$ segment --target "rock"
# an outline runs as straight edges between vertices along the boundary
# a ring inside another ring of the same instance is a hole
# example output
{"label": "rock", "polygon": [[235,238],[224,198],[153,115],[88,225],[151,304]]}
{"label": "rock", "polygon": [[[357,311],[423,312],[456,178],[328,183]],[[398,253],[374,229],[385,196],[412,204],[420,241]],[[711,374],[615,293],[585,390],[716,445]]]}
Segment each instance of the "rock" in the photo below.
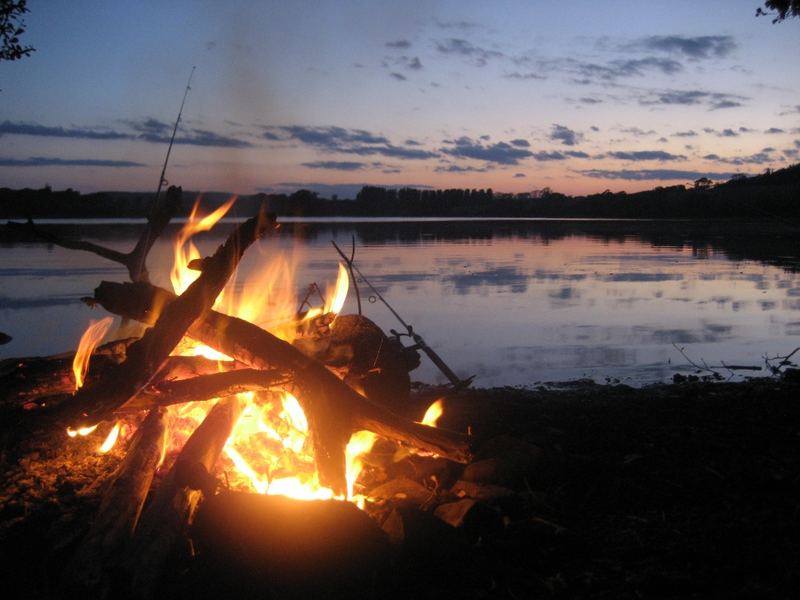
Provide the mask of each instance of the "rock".
{"label": "rock", "polygon": [[393,501],[400,501],[402,504],[419,507],[429,501],[432,497],[433,493],[417,482],[404,477],[399,477],[378,486],[369,491],[367,495],[371,498],[380,500]]}
{"label": "rock", "polygon": [[491,439],[480,447],[476,453],[476,461],[467,466],[462,474],[462,480],[486,484],[495,484],[513,487],[524,483],[528,485],[540,485],[547,479],[547,463],[544,450],[540,447],[507,435],[502,435]]}
{"label": "rock", "polygon": [[486,500],[510,497],[515,495],[514,491],[504,487],[491,484],[480,484],[473,481],[458,480],[451,488],[451,493],[460,498],[471,498],[479,500]]}

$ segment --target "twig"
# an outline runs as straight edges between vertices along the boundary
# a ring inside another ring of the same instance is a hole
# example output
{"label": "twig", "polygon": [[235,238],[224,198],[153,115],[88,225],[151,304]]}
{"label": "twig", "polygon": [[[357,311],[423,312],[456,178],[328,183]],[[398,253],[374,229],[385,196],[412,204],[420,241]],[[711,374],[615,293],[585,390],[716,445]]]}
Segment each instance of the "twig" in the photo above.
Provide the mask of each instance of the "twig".
{"label": "twig", "polygon": [[351,251],[349,259],[332,239],[332,242],[331,242],[341,257],[345,262],[347,266],[356,296],[357,303],[358,315],[362,316],[362,308],[360,294],[354,269],[355,239],[354,234],[351,239]]}
{"label": "twig", "polygon": [[[769,357],[765,354],[764,358],[767,368],[769,368],[772,373],[776,375],[781,373],[781,367],[788,366],[793,364],[790,360],[793,355],[800,351],[800,347],[797,347],[787,355],[783,356],[779,356]],[[780,360],[780,363],[776,366],[771,363],[776,360]]]}
{"label": "twig", "polygon": [[678,347],[676,343],[672,343],[673,347],[684,357],[691,366],[701,371],[706,371],[712,373],[715,378],[719,378],[723,377],[714,369],[727,369],[730,373],[728,380],[733,376],[735,371],[743,370],[756,371],[760,371],[762,367],[755,365],[728,365],[722,360],[720,365],[709,365],[702,357],[701,359],[702,365],[697,363],[688,356],[683,347]]}

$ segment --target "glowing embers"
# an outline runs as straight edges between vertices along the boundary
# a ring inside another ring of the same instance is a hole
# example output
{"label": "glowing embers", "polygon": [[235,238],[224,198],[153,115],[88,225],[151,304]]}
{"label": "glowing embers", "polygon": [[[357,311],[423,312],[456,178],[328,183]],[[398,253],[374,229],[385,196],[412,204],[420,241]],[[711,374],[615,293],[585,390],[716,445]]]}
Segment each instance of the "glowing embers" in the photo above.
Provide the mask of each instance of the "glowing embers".
{"label": "glowing embers", "polygon": [[[283,495],[302,500],[324,500],[336,497],[331,489],[321,484],[315,462],[312,444],[305,415],[297,399],[288,392],[243,393],[238,397],[247,404],[225,446],[218,472],[223,473],[223,484],[233,490],[250,491],[262,494]],[[189,403],[170,408],[170,434],[168,444],[171,453],[177,453],[208,411],[210,403]],[[346,449],[346,478],[348,486],[348,498],[363,507],[364,497],[355,493],[355,483],[362,469],[361,457],[370,450],[376,438],[371,432],[362,431],[354,433]]]}

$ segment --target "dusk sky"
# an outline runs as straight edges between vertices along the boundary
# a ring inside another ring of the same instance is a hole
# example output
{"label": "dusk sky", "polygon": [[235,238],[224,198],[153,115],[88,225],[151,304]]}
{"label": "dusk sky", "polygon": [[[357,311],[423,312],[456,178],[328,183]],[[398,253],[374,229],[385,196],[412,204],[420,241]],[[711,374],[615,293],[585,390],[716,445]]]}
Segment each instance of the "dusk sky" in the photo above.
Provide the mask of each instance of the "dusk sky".
{"label": "dusk sky", "polygon": [[190,190],[244,193],[309,189],[350,198],[364,184],[445,188],[491,188],[500,192],[523,192],[546,187],[569,194],[641,189],[686,183],[703,176],[722,181],[737,173],[753,174],[797,163],[800,150],[800,18],[773,25],[770,18],[754,16],[760,0],[513,2],[301,2],[233,1],[48,2],[30,0],[23,42],[37,48],[30,57],[0,65],[0,187],[70,187],[82,191],[155,189],[172,128],[192,65],[197,67],[167,174],[169,181]]}

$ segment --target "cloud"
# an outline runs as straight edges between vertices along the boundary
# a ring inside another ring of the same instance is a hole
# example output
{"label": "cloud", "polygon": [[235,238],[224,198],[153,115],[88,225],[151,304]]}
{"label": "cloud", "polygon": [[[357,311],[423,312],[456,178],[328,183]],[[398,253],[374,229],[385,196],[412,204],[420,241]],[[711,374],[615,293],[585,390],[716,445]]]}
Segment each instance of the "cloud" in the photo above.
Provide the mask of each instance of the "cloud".
{"label": "cloud", "polygon": [[577,171],[581,174],[589,177],[601,179],[611,179],[637,181],[656,180],[694,180],[704,177],[714,180],[728,180],[738,173],[660,169],[626,170],[617,170],[619,171],[607,170],[592,169],[588,170]]}
{"label": "cloud", "polygon": [[360,129],[347,129],[335,126],[324,127],[292,125],[294,126],[269,126],[264,128],[262,135],[267,139],[278,141],[296,140],[325,152],[349,154],[364,156],[379,155],[401,159],[424,159],[436,157],[437,153],[418,148],[401,147],[390,143],[386,137]]}
{"label": "cloud", "polygon": [[541,162],[554,161],[566,160],[567,158],[566,154],[556,151],[540,151],[533,154],[534,159]]}
{"label": "cloud", "polygon": [[528,80],[543,80],[547,79],[547,76],[538,73],[532,72],[527,72],[523,73],[516,71],[504,74],[503,77],[507,79]]}
{"label": "cloud", "polygon": [[769,153],[774,151],[774,148],[765,148],[760,152],[749,155],[734,157],[721,157],[716,154],[709,154],[702,156],[703,159],[731,165],[741,166],[751,164],[766,164],[774,161],[774,158]]}
{"label": "cloud", "polygon": [[743,101],[748,99],[747,97],[731,94],[698,90],[653,90],[639,97],[639,104],[644,105],[708,105],[709,110],[713,110],[743,106]]}
{"label": "cloud", "polygon": [[764,131],[764,133],[769,134],[782,134],[787,132],[783,129],[775,127],[771,127]]}
{"label": "cloud", "polygon": [[727,35],[711,36],[699,36],[689,37],[676,35],[668,36],[650,36],[627,45],[627,49],[640,49],[650,51],[659,51],[674,54],[679,54],[691,59],[725,58],[733,53],[737,49],[737,44],[732,36]]}
{"label": "cloud", "polygon": [[605,64],[571,61],[574,71],[580,76],[588,80],[613,81],[619,78],[644,76],[649,72],[659,72],[666,75],[673,75],[683,70],[683,65],[676,60],[656,57],[646,57],[638,59],[621,59],[611,61]]}
{"label": "cloud", "polygon": [[455,140],[445,142],[453,147],[443,147],[441,152],[460,158],[468,158],[500,164],[511,165],[517,165],[519,160],[532,156],[532,153],[528,150],[516,147],[508,143],[502,142],[484,145],[467,137],[462,137]]}
{"label": "cloud", "polygon": [[515,173],[513,176],[513,178],[525,178],[526,176],[526,174],[522,173]]}
{"label": "cloud", "polygon": [[650,150],[648,151],[616,151],[607,153],[608,157],[624,160],[634,161],[655,160],[662,161],[685,160],[686,156],[680,155],[676,155],[660,150]]}
{"label": "cloud", "polygon": [[399,73],[395,72],[390,72],[390,76],[400,81],[406,81],[407,79],[405,76]]}
{"label": "cloud", "polygon": [[456,21],[441,21],[437,20],[436,24],[439,28],[446,29],[451,29],[470,30],[479,27],[481,24],[464,20]]}
{"label": "cloud", "polygon": [[[244,148],[253,147],[252,143],[232,137],[218,134],[209,130],[196,128],[188,129],[180,128],[173,143],[180,145],[189,145],[207,147],[236,148]],[[128,121],[127,124],[138,133],[135,139],[153,143],[168,144],[171,138],[173,126],[153,118],[149,118],[139,121]]]}
{"label": "cloud", "polygon": [[478,66],[485,66],[490,59],[503,57],[504,55],[498,51],[485,49],[474,45],[469,41],[459,38],[448,38],[448,39],[436,42],[437,49],[440,53],[448,55],[459,55],[469,60]]}
{"label": "cloud", "polygon": [[[399,67],[408,70],[421,70],[423,66],[419,58],[415,56],[411,57],[403,55],[404,56],[392,57],[386,57],[382,62],[382,67],[389,69]],[[392,73],[393,76],[396,73]]]}
{"label": "cloud", "polygon": [[460,173],[477,172],[483,173],[489,170],[485,167],[481,168],[477,167],[467,166],[451,165],[446,166],[438,166],[433,170],[437,172]]}
{"label": "cloud", "polygon": [[779,116],[783,116],[792,114],[796,114],[800,113],[800,104],[798,104],[793,106],[786,109],[779,113]]}
{"label": "cloud", "polygon": [[580,151],[566,151],[563,153],[570,157],[577,158],[589,158],[590,156],[586,152]]}
{"label": "cloud", "polygon": [[132,139],[131,134],[119,132],[111,130],[87,128],[69,128],[45,126],[33,123],[13,122],[6,120],[0,124],[0,138],[3,135],[20,135],[44,137],[51,137],[81,139],[106,140]]}
{"label": "cloud", "polygon": [[578,99],[578,101],[584,104],[592,105],[595,104],[603,103],[603,100],[597,99],[598,98],[586,97],[582,97]]}
{"label": "cloud", "polygon": [[686,131],[678,132],[671,134],[674,137],[696,137],[698,134],[693,130],[688,130]]}
{"label": "cloud", "polygon": [[24,159],[0,158],[0,167],[32,167],[55,166],[102,167],[122,168],[139,167],[147,166],[146,164],[130,161],[99,159],[68,159],[41,157],[31,157]]}
{"label": "cloud", "polygon": [[730,128],[726,128],[717,134],[721,137],[737,137],[739,134],[731,129]]}
{"label": "cloud", "polygon": [[405,49],[410,48],[412,44],[409,40],[403,39],[392,41],[386,43],[385,46],[389,48],[398,49]]}
{"label": "cloud", "polygon": [[631,127],[625,128],[619,130],[624,133],[628,133],[636,137],[643,137],[653,135],[657,135],[657,132],[654,130],[644,130],[638,127]]}
{"label": "cloud", "polygon": [[520,139],[514,139],[509,142],[512,145],[518,147],[526,147],[524,148],[530,147],[530,143],[527,140],[519,138]]}
{"label": "cloud", "polygon": [[315,161],[313,162],[301,163],[302,166],[313,169],[326,169],[330,170],[353,171],[360,170],[368,166],[367,163],[351,161]]}
{"label": "cloud", "polygon": [[550,140],[559,141],[564,145],[571,146],[576,145],[583,137],[581,134],[574,131],[565,126],[557,124],[553,124],[552,127],[551,132],[548,136]]}

